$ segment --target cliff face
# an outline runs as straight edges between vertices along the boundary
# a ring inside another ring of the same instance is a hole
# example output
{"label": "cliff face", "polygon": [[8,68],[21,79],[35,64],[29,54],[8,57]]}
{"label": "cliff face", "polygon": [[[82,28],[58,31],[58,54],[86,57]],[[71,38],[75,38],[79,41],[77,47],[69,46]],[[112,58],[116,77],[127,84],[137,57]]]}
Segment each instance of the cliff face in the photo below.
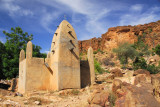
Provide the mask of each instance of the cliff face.
{"label": "cliff face", "polygon": [[100,49],[101,49],[101,43],[102,39],[100,38],[93,38],[89,40],[79,41],[79,48],[80,52],[87,52],[88,48],[91,46],[92,47],[94,51]]}
{"label": "cliff face", "polygon": [[159,43],[160,45],[160,19],[159,21],[150,23],[148,24],[132,26],[131,25],[127,26],[121,26],[109,28],[107,33],[103,34],[102,34],[101,38],[93,38],[89,40],[79,41],[79,44],[80,52],[85,52],[88,48],[90,46],[92,47],[94,51],[97,51],[95,50],[100,49],[104,51],[110,51],[114,48],[115,48],[120,44],[126,42],[133,44],[133,43],[137,41],[138,37],[138,36],[142,36],[144,42],[149,45],[150,48],[154,47]]}

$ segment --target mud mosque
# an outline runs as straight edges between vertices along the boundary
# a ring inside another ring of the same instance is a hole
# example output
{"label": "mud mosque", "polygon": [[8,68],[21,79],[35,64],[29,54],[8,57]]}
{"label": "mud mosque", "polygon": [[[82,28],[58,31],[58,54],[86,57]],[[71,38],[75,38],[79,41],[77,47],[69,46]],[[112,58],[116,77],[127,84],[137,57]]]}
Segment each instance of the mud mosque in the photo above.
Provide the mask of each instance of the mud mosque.
{"label": "mud mosque", "polygon": [[23,93],[24,93],[35,90],[43,90],[58,91],[64,89],[71,89],[85,87],[85,86],[93,84],[95,80],[94,65],[93,53],[93,49],[91,47],[88,49],[87,58],[88,60],[84,61],[79,59],[79,50],[77,37],[75,32],[74,29],[70,23],[65,20],[63,20],[57,28],[57,30],[55,31],[51,45],[51,49],[47,56],[47,58],[40,58],[32,57],[32,53],[33,49],[32,47],[32,43],[30,40],[27,44],[26,53],[26,55],[24,50],[21,50],[20,54],[19,63],[19,77],[18,88],[18,92]]}

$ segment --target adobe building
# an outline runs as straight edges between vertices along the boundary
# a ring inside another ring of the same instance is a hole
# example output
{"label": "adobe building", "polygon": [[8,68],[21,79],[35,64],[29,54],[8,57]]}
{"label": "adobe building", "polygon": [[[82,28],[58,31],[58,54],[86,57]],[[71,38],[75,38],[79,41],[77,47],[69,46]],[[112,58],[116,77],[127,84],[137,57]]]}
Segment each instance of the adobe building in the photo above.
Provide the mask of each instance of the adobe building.
{"label": "adobe building", "polygon": [[93,53],[93,49],[91,48],[88,49],[88,60],[86,61],[80,61],[79,54],[79,50],[77,37],[73,27],[72,27],[70,23],[65,20],[63,20],[58,27],[53,37],[53,39],[51,45],[51,49],[47,56],[47,58],[40,58],[32,57],[32,52],[33,50],[31,41],[30,40],[27,44],[26,53],[26,57],[24,50],[21,50],[20,54],[19,63],[19,75],[18,92],[23,93],[25,93],[29,91],[38,90],[51,90],[53,91],[65,89],[69,89],[85,87],[85,86],[93,84],[95,80],[94,66]]}

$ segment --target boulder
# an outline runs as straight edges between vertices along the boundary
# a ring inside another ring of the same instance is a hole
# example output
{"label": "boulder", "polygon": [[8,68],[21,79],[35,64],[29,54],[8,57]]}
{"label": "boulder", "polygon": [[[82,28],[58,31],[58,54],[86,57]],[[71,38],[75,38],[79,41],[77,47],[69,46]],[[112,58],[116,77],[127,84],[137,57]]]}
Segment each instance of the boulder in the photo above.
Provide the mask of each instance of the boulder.
{"label": "boulder", "polygon": [[145,83],[141,84],[141,87],[138,87],[135,85],[130,84],[126,83],[122,83],[122,86],[120,90],[117,90],[117,93],[121,93],[121,96],[119,97],[117,97],[117,99],[115,103],[115,107],[159,107],[160,104],[158,102],[154,97],[152,91],[153,93],[152,85],[149,83]]}
{"label": "boulder", "polygon": [[109,74],[106,78],[106,79],[113,80],[115,78],[113,74]]}
{"label": "boulder", "polygon": [[[108,102],[108,96],[109,96],[109,93],[107,91],[104,91],[104,90],[99,93],[98,91],[97,93],[93,93],[90,98],[88,99],[88,102],[90,105],[89,107],[92,107],[92,106],[94,107],[93,104],[95,105],[95,104],[104,107],[106,102]],[[91,105],[92,105],[92,106]],[[96,106],[95,106],[96,107]]]}
{"label": "boulder", "polygon": [[121,98],[120,97],[124,96],[125,92],[121,89],[117,89],[116,94],[117,98]]}
{"label": "boulder", "polygon": [[137,69],[139,70],[134,71],[133,76],[135,76],[139,74],[147,74],[145,75],[150,76],[150,72],[146,70],[142,69]]}
{"label": "boulder", "polygon": [[159,102],[160,102],[160,74],[155,74],[157,75],[152,75],[151,78],[151,82],[153,86],[153,93],[155,97],[156,97]]}
{"label": "boulder", "polygon": [[114,74],[115,77],[123,77],[123,74],[120,69],[116,68],[111,70],[110,69],[110,73]]}
{"label": "boulder", "polygon": [[136,85],[140,83],[151,83],[151,77],[146,75],[147,74],[138,74],[134,79],[134,85]]}
{"label": "boulder", "polygon": [[112,92],[115,93],[117,93],[115,92],[119,89],[121,89],[122,83],[122,81],[118,79],[115,79],[113,82],[112,88]]}
{"label": "boulder", "polygon": [[157,66],[159,65],[159,63],[160,57],[157,55],[153,55],[155,56],[151,56],[148,60],[147,63],[151,65],[153,64]]}
{"label": "boulder", "polygon": [[87,107],[103,107],[101,106],[96,104],[92,104]]}

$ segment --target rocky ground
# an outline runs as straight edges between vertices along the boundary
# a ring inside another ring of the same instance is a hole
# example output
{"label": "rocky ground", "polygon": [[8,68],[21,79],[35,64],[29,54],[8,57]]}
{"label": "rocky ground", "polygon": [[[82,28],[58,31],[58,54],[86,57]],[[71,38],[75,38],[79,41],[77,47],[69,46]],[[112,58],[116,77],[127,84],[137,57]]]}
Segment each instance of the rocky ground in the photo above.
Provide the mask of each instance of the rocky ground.
{"label": "rocky ground", "polygon": [[[113,54],[105,53],[101,54],[100,52],[94,55],[94,56],[102,65],[104,69],[110,71],[102,74],[96,74],[96,80],[94,84],[81,89],[68,89],[59,91],[33,91],[23,95],[17,92],[17,86],[18,80],[16,79],[12,79],[11,81],[7,80],[1,80],[0,83],[0,106],[5,107],[10,107],[14,106],[19,107],[34,107],[38,106],[49,107],[160,107],[160,74],[150,74],[149,71],[143,70],[141,69],[134,71],[129,68],[124,70],[125,69],[120,69],[120,64]],[[156,64],[155,59],[159,62],[159,58],[155,57],[156,58],[150,58],[149,62],[147,63],[152,63]],[[85,60],[86,56],[85,55],[81,58]]]}
{"label": "rocky ground", "polygon": [[[12,84],[12,81],[7,82],[1,81],[0,96],[0,104],[2,107],[4,106],[8,107],[12,106],[23,107],[33,107],[37,106],[52,107],[114,107],[112,106],[119,107],[160,107],[160,74],[152,75],[147,71],[146,70],[142,70],[140,69],[136,71],[126,70],[124,71],[118,68],[115,68],[109,71],[111,72],[109,73],[100,74],[96,75],[96,81],[94,85],[85,87],[86,88],[80,89],[71,89],[63,90],[58,92],[50,91],[34,91],[23,95],[19,93],[15,92],[9,91],[6,86],[8,84]],[[3,84],[4,86],[1,85]]]}

